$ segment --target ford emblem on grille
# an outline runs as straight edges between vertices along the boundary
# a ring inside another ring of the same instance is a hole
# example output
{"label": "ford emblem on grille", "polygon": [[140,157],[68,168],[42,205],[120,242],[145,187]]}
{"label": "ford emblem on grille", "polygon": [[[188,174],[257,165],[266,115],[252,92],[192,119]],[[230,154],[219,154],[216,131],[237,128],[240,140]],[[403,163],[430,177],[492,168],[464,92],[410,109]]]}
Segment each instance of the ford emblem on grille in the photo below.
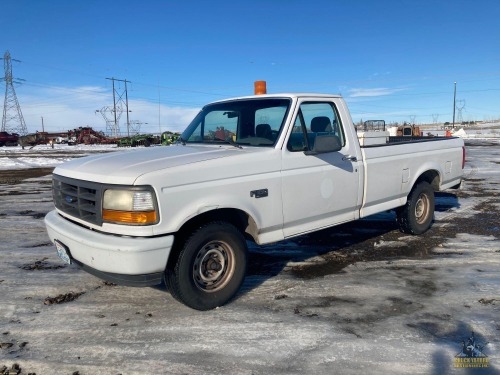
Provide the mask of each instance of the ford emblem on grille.
{"label": "ford emblem on grille", "polygon": [[71,195],[66,195],[65,197],[65,201],[68,203],[72,203],[76,201],[75,197],[69,196]]}

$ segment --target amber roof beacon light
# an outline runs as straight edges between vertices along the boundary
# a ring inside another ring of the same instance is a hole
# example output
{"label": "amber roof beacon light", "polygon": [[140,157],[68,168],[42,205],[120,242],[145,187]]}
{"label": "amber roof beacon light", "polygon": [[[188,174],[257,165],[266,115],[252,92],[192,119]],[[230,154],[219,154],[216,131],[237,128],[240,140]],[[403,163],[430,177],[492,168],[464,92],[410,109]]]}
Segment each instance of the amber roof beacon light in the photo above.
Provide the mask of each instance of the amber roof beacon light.
{"label": "amber roof beacon light", "polygon": [[266,82],[267,81],[255,81],[254,84],[254,93],[255,95],[259,95],[266,94],[267,93]]}

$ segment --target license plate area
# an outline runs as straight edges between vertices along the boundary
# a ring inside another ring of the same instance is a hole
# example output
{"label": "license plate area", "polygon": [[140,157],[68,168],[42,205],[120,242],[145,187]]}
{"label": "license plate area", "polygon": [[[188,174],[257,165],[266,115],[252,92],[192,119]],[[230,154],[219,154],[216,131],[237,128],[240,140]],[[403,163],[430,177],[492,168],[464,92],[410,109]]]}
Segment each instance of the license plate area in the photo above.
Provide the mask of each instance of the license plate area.
{"label": "license plate area", "polygon": [[71,264],[71,258],[69,248],[58,240],[54,240],[54,243],[56,247],[57,253],[57,254],[65,263],[70,264]]}

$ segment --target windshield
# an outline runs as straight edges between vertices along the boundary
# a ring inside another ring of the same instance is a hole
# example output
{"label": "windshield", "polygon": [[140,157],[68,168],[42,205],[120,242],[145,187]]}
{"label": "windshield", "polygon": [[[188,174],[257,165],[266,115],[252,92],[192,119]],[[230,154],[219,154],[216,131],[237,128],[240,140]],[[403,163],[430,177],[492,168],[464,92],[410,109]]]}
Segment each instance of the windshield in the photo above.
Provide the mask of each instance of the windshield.
{"label": "windshield", "polygon": [[273,147],[276,142],[290,105],[290,99],[267,98],[265,99],[257,99],[237,100],[223,103],[219,103],[206,106],[195,118],[181,136],[183,142],[190,143],[229,143],[238,145],[261,146]]}

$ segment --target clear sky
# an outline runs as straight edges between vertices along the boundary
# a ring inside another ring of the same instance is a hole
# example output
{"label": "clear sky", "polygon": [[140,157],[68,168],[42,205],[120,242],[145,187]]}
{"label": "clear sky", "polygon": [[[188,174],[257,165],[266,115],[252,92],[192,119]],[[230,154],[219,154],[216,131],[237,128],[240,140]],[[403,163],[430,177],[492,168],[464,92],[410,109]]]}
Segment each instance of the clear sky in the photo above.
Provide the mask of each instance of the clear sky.
{"label": "clear sky", "polygon": [[[60,131],[86,125],[102,130],[106,129],[104,118],[95,111],[113,105],[111,77],[127,80],[130,120],[142,122],[142,132],[181,131],[203,104],[221,98],[252,94],[254,80],[266,80],[269,93],[292,92],[341,93],[351,109],[353,120],[384,119],[388,121],[426,123],[452,121],[454,82],[457,82],[457,100],[464,121],[500,119],[500,0],[379,0],[229,0],[192,1],[128,0],[2,0],[0,7],[0,56],[7,50],[16,61],[12,62],[14,77],[26,80],[15,88],[29,132],[40,131],[43,117],[46,131]],[[123,92],[123,82],[115,81],[117,92]],[[1,84],[2,106],[5,87],[3,80]],[[122,130],[125,119],[124,113],[120,122]]]}

